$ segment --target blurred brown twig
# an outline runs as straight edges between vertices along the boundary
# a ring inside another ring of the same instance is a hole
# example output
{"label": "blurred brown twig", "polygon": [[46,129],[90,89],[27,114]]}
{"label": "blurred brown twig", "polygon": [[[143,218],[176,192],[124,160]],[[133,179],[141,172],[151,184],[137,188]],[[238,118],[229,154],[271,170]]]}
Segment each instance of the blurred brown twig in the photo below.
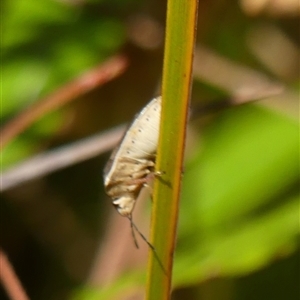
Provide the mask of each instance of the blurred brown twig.
{"label": "blurred brown twig", "polygon": [[81,95],[115,78],[123,72],[127,66],[128,62],[126,57],[119,55],[111,58],[97,67],[89,71],[57,90],[52,94],[39,101],[35,104],[22,112],[6,124],[5,124],[0,133],[1,137],[1,143],[0,148],[2,148],[15,137],[26,129],[33,123],[47,113],[64,105],[76,99]]}
{"label": "blurred brown twig", "polygon": [[11,300],[29,300],[29,299],[17,276],[14,271],[12,266],[4,252],[0,248],[0,264],[1,270],[0,275],[0,279],[4,288],[9,296]]}
{"label": "blurred brown twig", "polygon": [[1,174],[1,178],[0,191],[2,192],[17,185],[35,178],[37,178],[52,172],[77,163],[93,157],[111,149],[115,146],[122,136],[126,127],[122,125],[108,131],[89,137],[60,148],[44,153],[42,153],[20,163]]}

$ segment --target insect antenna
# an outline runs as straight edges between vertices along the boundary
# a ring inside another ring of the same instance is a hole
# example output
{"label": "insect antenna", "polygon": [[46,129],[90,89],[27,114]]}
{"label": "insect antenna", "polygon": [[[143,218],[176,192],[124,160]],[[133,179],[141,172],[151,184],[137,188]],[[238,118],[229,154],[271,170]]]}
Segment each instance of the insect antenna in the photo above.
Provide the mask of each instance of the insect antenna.
{"label": "insect antenna", "polygon": [[151,250],[152,250],[155,257],[164,273],[167,275],[167,272],[162,263],[157,253],[155,248],[154,247],[147,239],[144,235],[138,228],[135,224],[132,219],[132,216],[129,216],[128,218],[130,222],[131,226],[132,234],[134,241],[135,244],[137,248],[139,248],[134,231],[135,229],[140,236],[147,244]]}

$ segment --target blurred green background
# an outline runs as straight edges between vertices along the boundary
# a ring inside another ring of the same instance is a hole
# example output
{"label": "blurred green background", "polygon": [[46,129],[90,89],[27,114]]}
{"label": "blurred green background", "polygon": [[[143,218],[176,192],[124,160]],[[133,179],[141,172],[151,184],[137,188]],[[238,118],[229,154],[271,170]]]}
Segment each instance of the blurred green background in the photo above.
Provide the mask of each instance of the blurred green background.
{"label": "blurred green background", "polygon": [[[260,101],[194,116],[189,129],[174,274],[174,286],[173,299],[233,300],[299,299],[299,127],[298,123],[299,97],[299,1],[209,1],[199,1],[199,15],[196,52],[202,54],[196,64],[192,98],[192,108],[219,102],[237,96],[240,85],[234,78],[245,78],[243,89],[250,89],[257,84],[266,81],[285,87],[284,93],[275,97],[256,96]],[[120,77],[80,97],[64,107],[46,115],[2,149],[1,164],[3,173],[22,160],[69,143],[128,121],[158,92],[162,73],[164,28],[167,1],[107,0],[26,0],[5,0],[1,3],[2,37],[2,79],[1,124],[5,124],[20,112],[78,76],[116,54],[122,53],[129,58],[129,66]],[[1,194],[1,246],[9,258],[31,299],[142,299],[145,276],[147,247],[142,244],[140,250],[135,249],[128,229],[129,225],[113,208],[103,190],[102,171],[109,154],[104,154],[7,190]],[[144,201],[134,214],[141,231],[148,232],[150,201]],[[0,299],[8,299],[2,287]],[[225,63],[221,68],[218,58]]]}

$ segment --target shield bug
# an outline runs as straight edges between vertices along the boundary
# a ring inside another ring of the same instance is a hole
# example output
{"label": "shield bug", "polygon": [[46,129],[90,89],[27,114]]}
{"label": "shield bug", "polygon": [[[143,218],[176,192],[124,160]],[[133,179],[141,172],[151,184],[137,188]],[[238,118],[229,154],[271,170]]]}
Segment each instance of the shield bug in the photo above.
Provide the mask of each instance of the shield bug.
{"label": "shield bug", "polygon": [[134,228],[142,238],[154,252],[155,255],[158,259],[155,249],[132,221],[132,213],[138,196],[142,188],[149,182],[149,178],[156,174],[154,170],[155,164],[155,159],[159,136],[161,105],[161,98],[160,96],[153,99],[142,109],[140,113],[136,115],[133,121],[125,133],[120,143],[112,154],[104,169],[104,184],[107,195],[111,197],[113,204],[121,215],[128,218],[131,224],[133,239],[138,248],[134,233]]}

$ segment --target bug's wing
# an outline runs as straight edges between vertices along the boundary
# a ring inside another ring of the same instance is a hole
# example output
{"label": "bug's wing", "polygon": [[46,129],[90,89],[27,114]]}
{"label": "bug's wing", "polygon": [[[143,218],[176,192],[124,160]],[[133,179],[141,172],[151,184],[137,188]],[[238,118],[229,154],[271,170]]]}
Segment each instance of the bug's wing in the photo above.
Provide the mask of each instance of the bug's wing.
{"label": "bug's wing", "polygon": [[137,161],[146,159],[153,158],[156,152],[159,135],[160,116],[161,108],[161,97],[157,97],[150,101],[135,118],[124,135],[118,147],[113,151],[111,156],[104,169],[104,178],[106,182],[109,181],[117,167],[118,161],[122,158],[126,157]]}
{"label": "bug's wing", "polygon": [[156,153],[159,135],[160,118],[161,110],[161,97],[157,97],[152,100],[137,116],[132,123],[123,139],[116,155],[123,157],[129,157],[135,159],[145,159],[152,156]]}

